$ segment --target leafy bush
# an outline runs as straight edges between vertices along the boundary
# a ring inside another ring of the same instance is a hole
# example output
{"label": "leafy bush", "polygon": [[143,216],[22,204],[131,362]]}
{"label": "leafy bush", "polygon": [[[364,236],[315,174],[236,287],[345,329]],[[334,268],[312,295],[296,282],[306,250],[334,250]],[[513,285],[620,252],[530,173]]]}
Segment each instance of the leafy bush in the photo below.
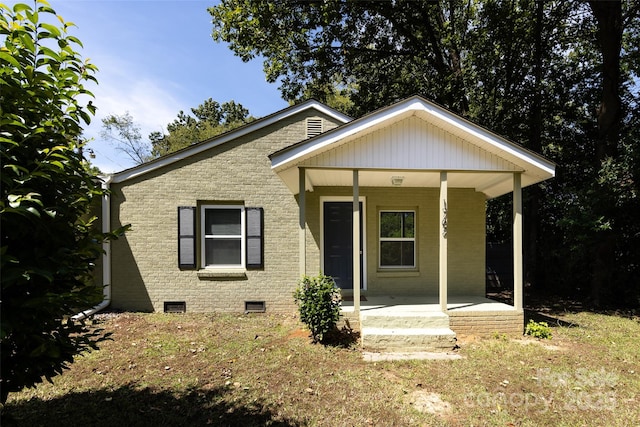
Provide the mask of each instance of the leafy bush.
{"label": "leafy bush", "polygon": [[102,288],[94,286],[92,278],[94,262],[101,254],[101,242],[116,235],[99,233],[91,213],[92,201],[99,201],[105,192],[82,156],[82,132],[95,110],[89,99],[92,95],[82,84],[94,81],[95,66],[81,58],[74,48],[81,46],[80,41],[66,32],[73,24],[65,22],[42,0],[37,0],[34,8],[17,2],[12,9],[0,3],[0,160],[2,167],[0,191],[0,263],[2,299],[0,303],[0,403],[5,403],[8,394],[53,378],[67,368],[76,355],[97,347],[97,343],[106,338],[100,330],[72,320],[70,316],[102,301]]}
{"label": "leafy bush", "polygon": [[525,329],[525,335],[529,335],[541,339],[552,339],[552,333],[550,328],[547,322],[537,322],[533,320],[530,320]]}
{"label": "leafy bush", "polygon": [[325,334],[335,328],[340,315],[341,295],[332,278],[328,276],[319,275],[315,277],[304,276],[299,283],[297,288],[294,293],[294,298],[299,308],[300,317],[301,321],[307,325],[311,332],[314,342],[322,342]]}

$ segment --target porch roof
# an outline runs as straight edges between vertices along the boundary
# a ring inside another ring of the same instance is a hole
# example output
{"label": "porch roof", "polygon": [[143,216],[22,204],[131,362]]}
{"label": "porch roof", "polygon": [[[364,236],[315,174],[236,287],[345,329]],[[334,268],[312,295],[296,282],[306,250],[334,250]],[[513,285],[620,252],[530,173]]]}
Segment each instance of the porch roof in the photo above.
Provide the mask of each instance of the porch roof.
{"label": "porch roof", "polygon": [[512,192],[513,173],[521,173],[523,188],[555,176],[555,165],[543,157],[513,142],[507,140],[419,96],[414,96],[345,124],[333,130],[274,153],[270,156],[272,167],[294,194],[299,192],[298,168],[303,167],[306,171],[307,190],[312,190],[314,186],[352,186],[352,169],[360,170],[360,187],[390,187],[398,184],[392,180],[401,176],[401,187],[438,187],[440,183],[440,171],[448,171],[449,187],[472,188],[490,198]]}

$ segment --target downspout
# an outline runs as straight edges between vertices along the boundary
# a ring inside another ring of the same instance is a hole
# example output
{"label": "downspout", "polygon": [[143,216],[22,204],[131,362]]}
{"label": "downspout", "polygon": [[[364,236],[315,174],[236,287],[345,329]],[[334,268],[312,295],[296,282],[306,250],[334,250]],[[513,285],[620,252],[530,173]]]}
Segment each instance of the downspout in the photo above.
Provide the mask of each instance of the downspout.
{"label": "downspout", "polygon": [[[103,295],[103,301],[97,305],[91,308],[76,314],[71,319],[75,321],[83,320],[101,310],[105,309],[111,303],[111,261],[110,240],[104,240],[102,244],[103,253],[102,257]],[[101,214],[102,218],[102,232],[106,233],[110,232],[110,196],[109,192],[110,182],[112,181],[113,175],[110,174],[105,176],[101,186],[105,193],[102,196]]]}

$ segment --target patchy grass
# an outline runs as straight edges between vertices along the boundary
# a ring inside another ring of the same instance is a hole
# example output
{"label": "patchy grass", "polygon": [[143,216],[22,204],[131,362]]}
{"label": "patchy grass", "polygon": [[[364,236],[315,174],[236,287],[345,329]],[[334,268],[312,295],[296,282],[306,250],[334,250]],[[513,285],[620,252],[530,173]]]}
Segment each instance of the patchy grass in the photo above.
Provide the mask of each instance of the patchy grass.
{"label": "patchy grass", "polygon": [[572,426],[593,425],[640,426],[640,318],[587,313],[563,314],[553,326],[553,339],[541,341],[528,338],[514,340],[501,336],[483,339],[468,338],[460,343],[462,360],[365,362],[357,348],[345,346],[328,347],[312,344],[298,321],[291,316],[265,315],[180,315],[127,313],[106,317],[101,326],[113,332],[113,340],[103,344],[101,350],[79,357],[68,372],[49,383],[11,395],[3,412],[2,425],[54,426],[71,425],[226,425],[335,426],[398,425],[452,426],[491,425],[536,426],[543,425]]}

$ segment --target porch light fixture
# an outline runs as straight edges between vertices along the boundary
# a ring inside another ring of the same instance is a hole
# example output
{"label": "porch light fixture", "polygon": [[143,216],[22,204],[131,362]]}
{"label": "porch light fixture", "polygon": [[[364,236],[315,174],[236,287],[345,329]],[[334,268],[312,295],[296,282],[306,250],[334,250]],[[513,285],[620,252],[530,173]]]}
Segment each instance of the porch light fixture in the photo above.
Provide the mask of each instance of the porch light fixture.
{"label": "porch light fixture", "polygon": [[391,178],[391,182],[393,186],[401,186],[403,182],[404,178],[404,176],[392,176]]}

